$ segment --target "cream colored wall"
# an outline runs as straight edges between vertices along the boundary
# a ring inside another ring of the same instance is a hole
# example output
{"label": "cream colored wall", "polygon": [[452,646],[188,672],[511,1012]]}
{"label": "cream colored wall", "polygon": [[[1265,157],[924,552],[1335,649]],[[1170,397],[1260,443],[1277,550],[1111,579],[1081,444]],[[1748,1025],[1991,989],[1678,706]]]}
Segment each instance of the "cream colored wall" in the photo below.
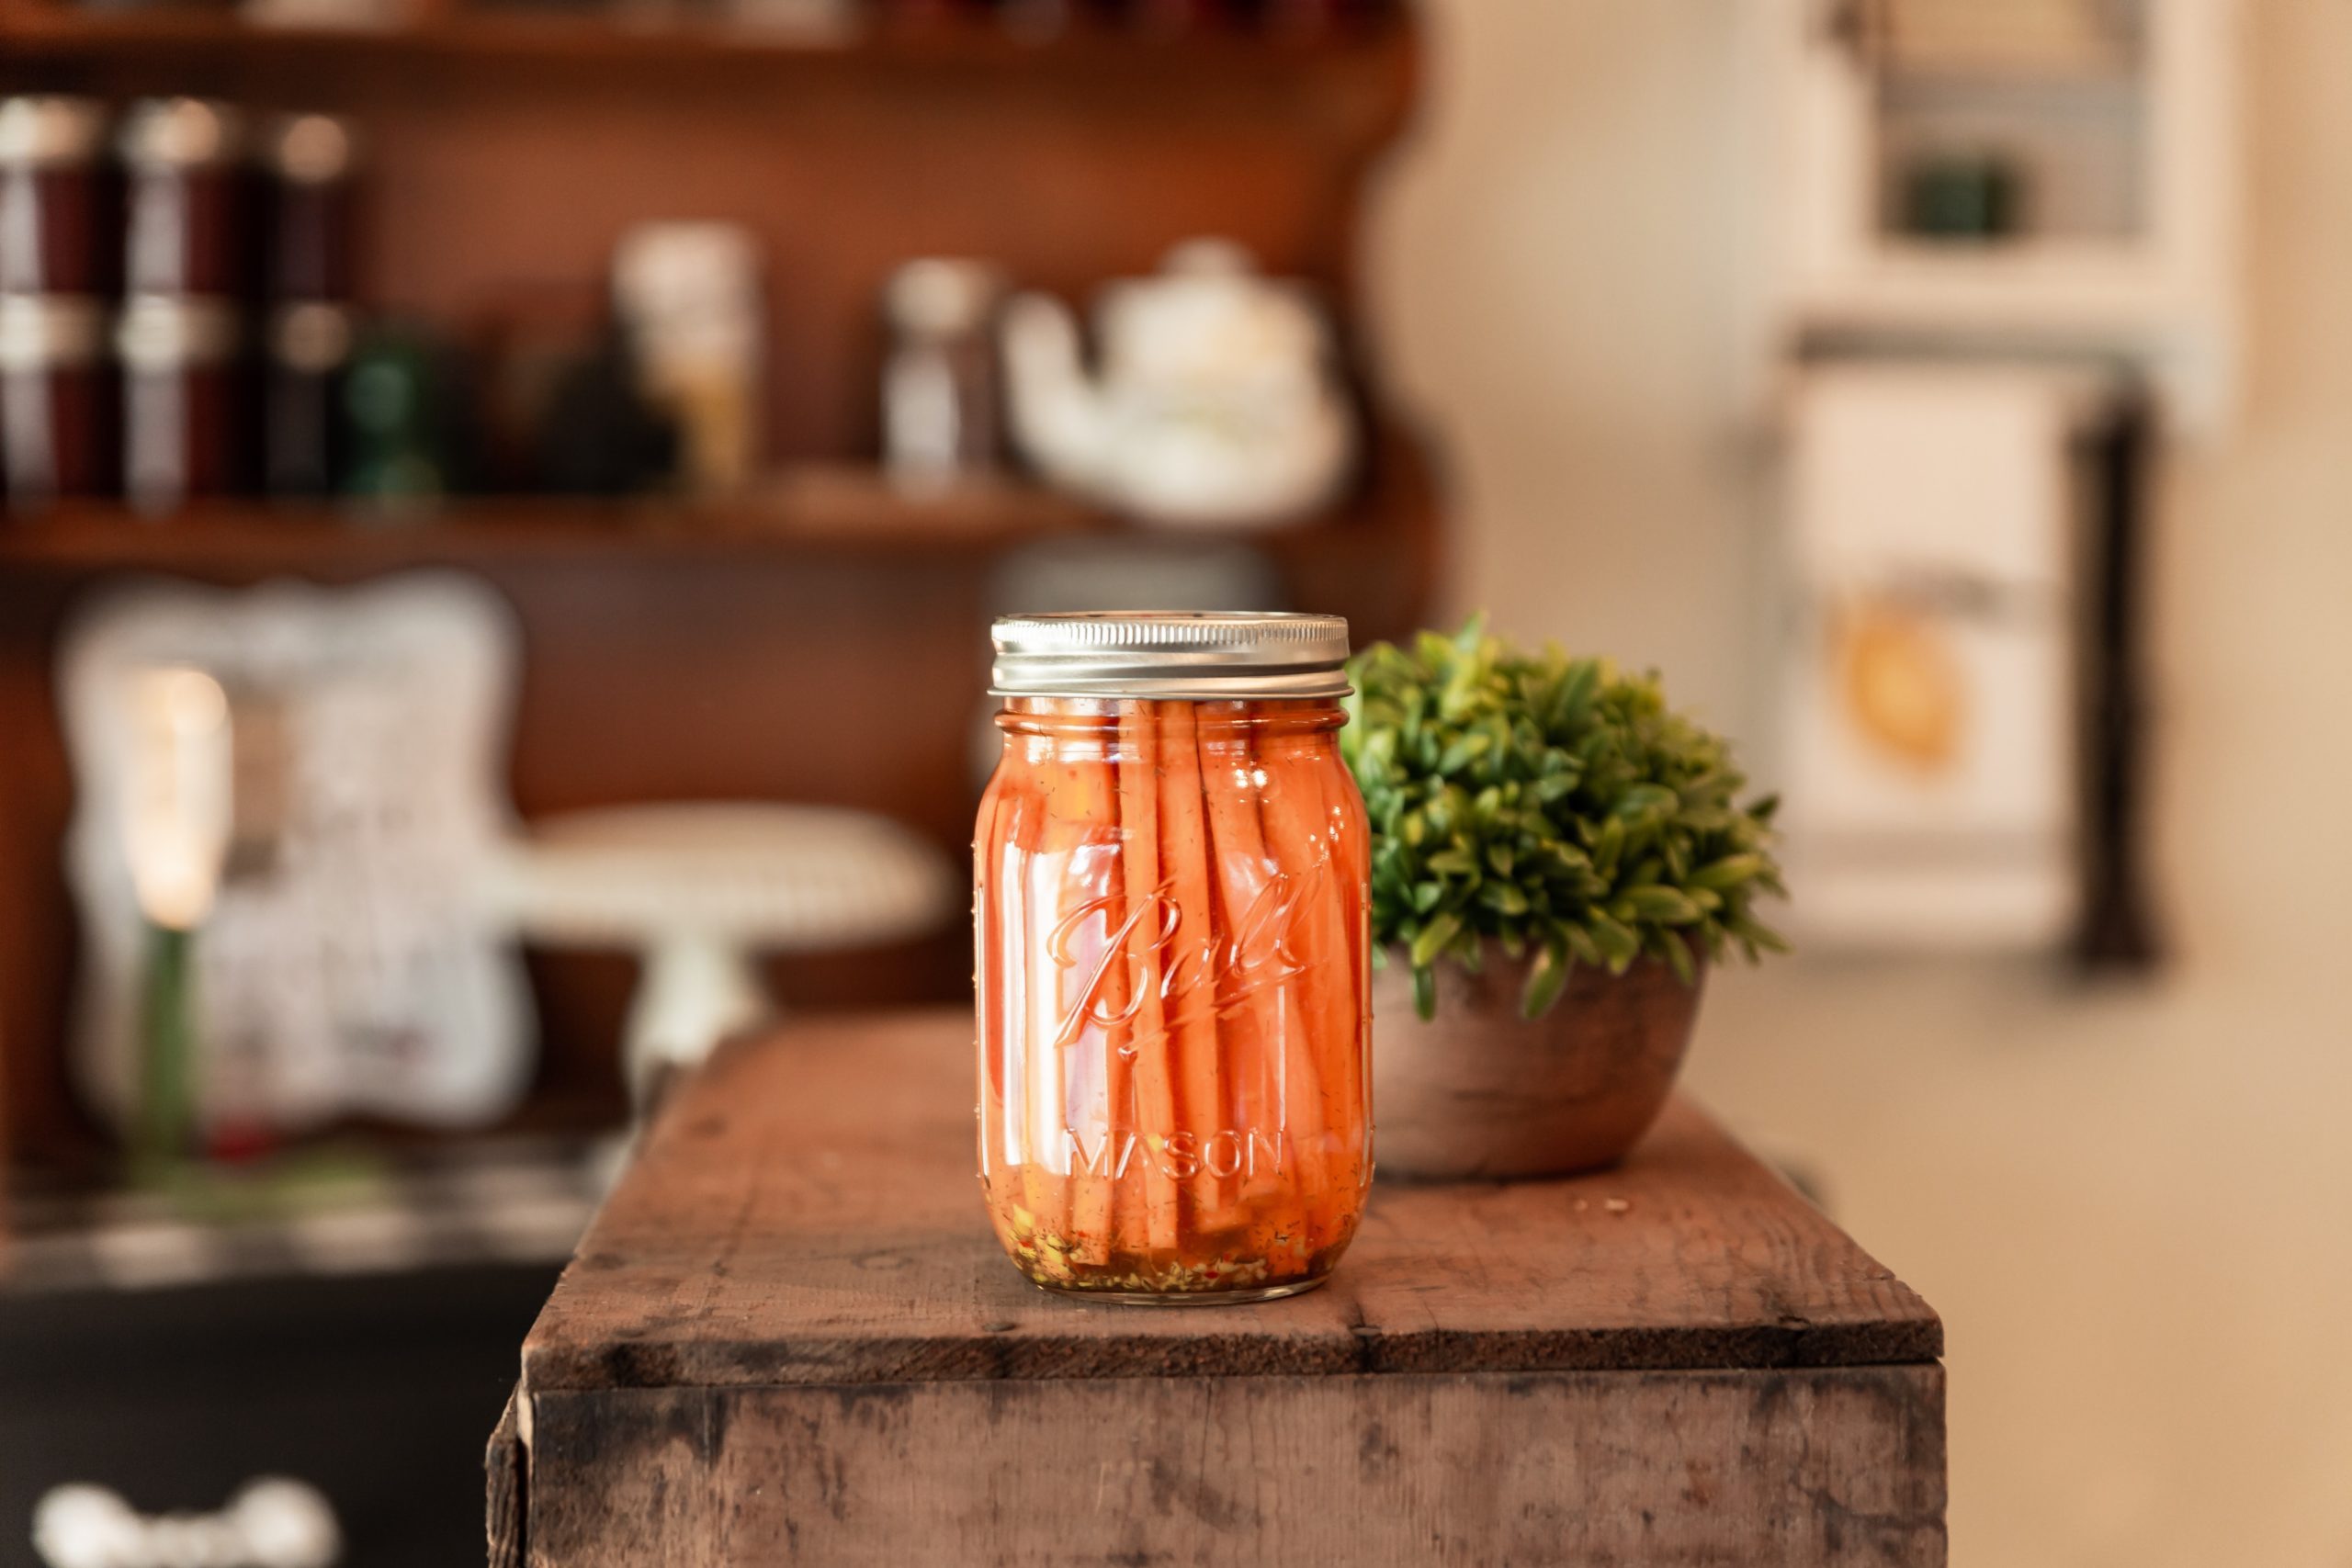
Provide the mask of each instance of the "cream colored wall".
{"label": "cream colored wall", "polygon": [[[2333,0],[2248,0],[2249,382],[2241,426],[2214,448],[2174,457],[2157,543],[2155,652],[2162,705],[2154,844],[2178,961],[2152,985],[2090,988],[2033,964],[1794,962],[1717,983],[1692,1067],[1698,1089],[1761,1143],[1802,1156],[1825,1178],[1837,1215],[1944,1312],[1950,1337],[1953,1556],[1958,1564],[2340,1568],[2352,1561],[2352,1010],[2344,885],[2352,868],[2352,7]],[[1731,399],[1736,269],[1733,0],[1449,0],[1434,6],[1429,117],[1385,194],[1374,239],[1375,298],[1394,378],[1448,437],[1462,523],[1453,606],[1490,605],[1499,626],[1661,664],[1682,696],[1753,740],[1765,705],[1756,677],[1762,489]]]}

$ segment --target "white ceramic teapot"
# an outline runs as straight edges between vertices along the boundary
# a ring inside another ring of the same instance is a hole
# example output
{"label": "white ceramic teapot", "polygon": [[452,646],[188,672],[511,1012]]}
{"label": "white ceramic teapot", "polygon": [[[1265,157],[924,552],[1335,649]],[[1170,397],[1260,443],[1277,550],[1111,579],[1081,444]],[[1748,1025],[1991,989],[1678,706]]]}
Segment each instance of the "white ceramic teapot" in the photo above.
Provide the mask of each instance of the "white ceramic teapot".
{"label": "white ceramic teapot", "polygon": [[1332,362],[1330,332],[1321,310],[1305,286],[1260,276],[1247,253],[1230,243],[1201,239],[1175,248],[1156,276],[1117,282],[1102,291],[1095,314],[1100,369],[1091,377],[1083,367],[1077,323],[1059,300],[1026,293],[1008,304],[1001,326],[1012,435],[1023,455],[1051,481],[1144,520],[1205,526],[1258,525],[1297,520],[1329,503],[1349,475],[1358,446],[1355,413]]}

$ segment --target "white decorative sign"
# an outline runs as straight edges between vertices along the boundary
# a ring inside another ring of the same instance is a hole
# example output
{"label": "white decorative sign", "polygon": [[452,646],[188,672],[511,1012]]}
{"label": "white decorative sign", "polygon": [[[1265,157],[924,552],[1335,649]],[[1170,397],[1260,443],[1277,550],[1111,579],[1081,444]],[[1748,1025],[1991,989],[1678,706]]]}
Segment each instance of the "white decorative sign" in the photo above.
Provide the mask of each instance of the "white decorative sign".
{"label": "white decorative sign", "polygon": [[140,825],[155,812],[153,703],[160,673],[209,676],[227,699],[230,817],[209,908],[196,917],[196,1105],[209,1134],[296,1134],[356,1113],[445,1127],[483,1123],[509,1111],[527,1085],[533,1032],[528,994],[511,936],[484,896],[483,880],[512,831],[503,759],[517,663],[517,636],[507,608],[484,586],[454,575],[419,574],[347,590],[279,582],[243,591],[157,582],[113,595],[70,630],[61,660],[61,697],[79,793],[67,858],[85,927],[76,1068],[94,1102],[120,1120],[135,1103],[144,927],[140,846],[186,840]]}

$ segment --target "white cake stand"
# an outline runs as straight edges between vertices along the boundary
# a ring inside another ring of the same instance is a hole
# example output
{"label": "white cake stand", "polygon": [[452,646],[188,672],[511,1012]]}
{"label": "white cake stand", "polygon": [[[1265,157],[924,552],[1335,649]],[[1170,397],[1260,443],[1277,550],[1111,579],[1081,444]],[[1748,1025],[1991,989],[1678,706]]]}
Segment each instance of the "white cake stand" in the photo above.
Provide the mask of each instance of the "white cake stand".
{"label": "white cake stand", "polygon": [[628,1014],[623,1058],[632,1089],[641,1091],[663,1066],[695,1063],[719,1040],[769,1018],[775,1007],[756,967],[762,953],[830,951],[882,944],[927,933],[952,918],[960,888],[945,854],[905,829],[874,814],[833,807],[727,803],[638,805],[579,812],[539,820],[514,842],[499,879],[501,902],[524,939],[556,946],[627,948],[640,953],[644,966]]}

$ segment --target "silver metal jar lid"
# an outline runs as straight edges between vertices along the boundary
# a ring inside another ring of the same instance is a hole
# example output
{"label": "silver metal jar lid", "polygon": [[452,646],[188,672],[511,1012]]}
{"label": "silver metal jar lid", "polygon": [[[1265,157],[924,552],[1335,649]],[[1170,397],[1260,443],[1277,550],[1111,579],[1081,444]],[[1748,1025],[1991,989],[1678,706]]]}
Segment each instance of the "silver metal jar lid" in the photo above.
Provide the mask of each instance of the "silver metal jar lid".
{"label": "silver metal jar lid", "polygon": [[1001,617],[993,625],[992,694],[1007,697],[1055,696],[1210,700],[1341,697],[1351,692],[1343,668],[1350,650],[1346,620],[1335,615],[1270,613],[1180,612],[1097,612]]}

